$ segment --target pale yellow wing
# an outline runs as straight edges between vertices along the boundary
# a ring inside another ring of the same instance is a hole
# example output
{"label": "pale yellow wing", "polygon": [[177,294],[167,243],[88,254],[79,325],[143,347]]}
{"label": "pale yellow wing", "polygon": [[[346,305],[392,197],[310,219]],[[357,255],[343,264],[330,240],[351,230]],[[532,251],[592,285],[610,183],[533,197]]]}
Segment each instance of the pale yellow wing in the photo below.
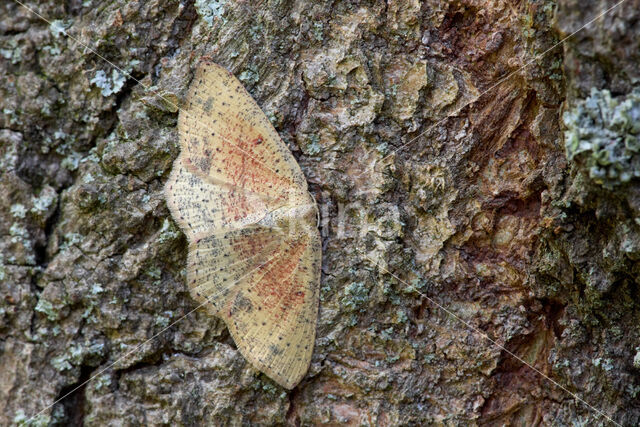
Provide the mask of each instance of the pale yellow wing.
{"label": "pale yellow wing", "polygon": [[317,316],[321,255],[320,239],[316,229],[293,235],[282,243],[276,257],[268,260],[266,264],[253,273],[250,278],[227,295],[223,309],[218,314],[226,323],[241,353],[256,367],[285,388],[291,389],[302,379],[308,369],[314,346]]}
{"label": "pale yellow wing", "polygon": [[209,62],[202,62],[196,72],[187,96],[185,106],[180,112],[178,124],[180,141],[185,157],[185,162],[189,163],[218,182],[224,182],[257,193],[276,198],[284,197],[292,191],[305,194],[307,186],[306,181],[296,161],[263,112],[237,79],[223,67]]}
{"label": "pale yellow wing", "polygon": [[256,367],[284,387],[291,389],[300,381],[308,369],[314,345],[317,314],[321,256],[320,239],[317,230],[305,226],[295,234],[285,235],[273,228],[257,226],[197,238],[190,245],[188,260],[187,280],[194,299],[205,306],[210,313],[218,316],[225,321],[239,350]]}
{"label": "pale yellow wing", "polygon": [[267,198],[267,196],[259,195],[243,189],[223,184],[215,184],[205,177],[190,170],[185,164],[182,155],[174,162],[172,171],[165,188],[167,203],[173,216],[190,239],[197,234],[206,233],[214,233],[220,230],[228,230],[240,228],[257,222],[264,217],[266,213],[280,206],[285,202]]}
{"label": "pale yellow wing", "polygon": [[283,236],[276,229],[259,226],[252,226],[244,228],[213,234],[204,233],[197,235],[190,243],[187,264],[187,282],[193,298],[201,304],[206,302],[205,308],[212,314],[216,315],[229,299],[237,290],[248,283],[256,272],[261,271],[282,245]]}

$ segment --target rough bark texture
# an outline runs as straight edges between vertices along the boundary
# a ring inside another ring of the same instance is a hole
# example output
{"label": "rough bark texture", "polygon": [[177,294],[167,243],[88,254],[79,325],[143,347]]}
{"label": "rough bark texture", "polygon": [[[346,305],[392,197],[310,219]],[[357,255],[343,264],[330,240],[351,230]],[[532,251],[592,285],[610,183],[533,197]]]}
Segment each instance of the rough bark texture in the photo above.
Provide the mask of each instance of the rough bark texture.
{"label": "rough bark texture", "polygon": [[[370,425],[447,424],[584,425],[607,424],[597,413],[484,338],[479,330],[624,426],[640,424],[640,189],[638,153],[624,144],[639,135],[640,1],[631,0],[550,52],[549,47],[615,2],[609,1],[409,1],[329,2],[205,0],[103,1],[56,1],[31,4],[50,24],[8,0],[0,8],[0,424],[113,425],[339,424]],[[156,94],[179,102],[184,96],[195,65],[205,54],[234,72],[258,101],[300,163],[321,209],[324,253],[319,325],[312,367],[303,382],[289,393],[245,363],[222,324],[199,309],[168,329],[163,329],[197,307],[183,284],[187,242],[170,217],[161,190],[177,152],[175,108]],[[126,77],[82,46],[82,42],[132,75]],[[614,115],[632,118],[621,124],[605,118]],[[79,385],[83,385],[60,403],[51,404]],[[599,139],[617,142],[603,151]],[[527,63],[527,68],[494,85]],[[433,304],[445,306],[458,320]]]}

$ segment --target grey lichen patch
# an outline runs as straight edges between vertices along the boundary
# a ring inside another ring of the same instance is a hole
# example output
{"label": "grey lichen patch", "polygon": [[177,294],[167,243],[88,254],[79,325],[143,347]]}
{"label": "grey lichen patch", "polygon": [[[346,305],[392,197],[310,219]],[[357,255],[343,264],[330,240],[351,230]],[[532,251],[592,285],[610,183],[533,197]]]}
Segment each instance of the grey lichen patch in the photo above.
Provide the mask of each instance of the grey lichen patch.
{"label": "grey lichen patch", "polygon": [[21,203],[17,203],[13,205],[12,205],[10,210],[12,215],[17,218],[21,219],[25,217],[27,211],[23,204],[19,204]]}
{"label": "grey lichen patch", "polygon": [[18,223],[13,223],[9,231],[10,236],[12,236],[11,240],[13,243],[24,242],[28,242],[29,237],[29,233],[25,227]]}
{"label": "grey lichen patch", "polygon": [[[0,57],[10,61],[13,65],[20,63],[22,59],[22,47],[18,45],[17,41],[13,39],[9,39],[6,41],[0,41]],[[3,109],[3,113],[7,113]]]}
{"label": "grey lichen patch", "polygon": [[238,79],[246,86],[250,87],[258,82],[259,78],[258,71],[253,67],[249,66],[247,69],[240,73]]}
{"label": "grey lichen patch", "polygon": [[324,26],[322,22],[315,22],[314,24],[313,22],[312,34],[313,36],[316,41],[323,41],[324,37],[323,32]]}
{"label": "grey lichen patch", "polygon": [[33,237],[23,222],[16,221],[12,223],[8,231],[8,238],[6,242],[10,249],[7,260],[10,263],[14,264],[29,265],[34,266],[36,262],[34,251],[34,244],[35,242]]}
{"label": "grey lichen patch", "polygon": [[30,211],[35,217],[40,219],[42,223],[52,214],[58,199],[58,194],[52,186],[46,186],[35,196],[33,196],[31,200],[32,204]]}
{"label": "grey lichen patch", "polygon": [[92,382],[92,387],[95,391],[99,391],[103,389],[107,390],[110,385],[112,384],[111,373],[104,373],[95,377],[93,381]]}
{"label": "grey lichen patch", "polygon": [[49,26],[49,29],[52,35],[56,38],[58,38],[63,35],[66,35],[66,30],[72,26],[72,22],[68,20],[52,20]]}
{"label": "grey lichen patch", "polygon": [[207,23],[209,27],[213,26],[214,21],[216,18],[221,19],[224,12],[224,7],[226,3],[226,0],[196,0],[195,5],[196,9],[203,20]]}
{"label": "grey lichen patch", "polygon": [[174,222],[167,219],[165,219],[159,232],[158,241],[162,243],[174,240],[181,235],[179,230]]}
{"label": "grey lichen patch", "polygon": [[164,311],[163,313],[156,316],[155,321],[155,325],[160,327],[165,328],[169,325],[171,320],[173,316],[173,312],[169,311]]}
{"label": "grey lichen patch", "polygon": [[633,359],[633,364],[634,368],[639,369],[640,369],[640,348],[636,348],[636,353]]}
{"label": "grey lichen patch", "polygon": [[608,90],[600,90],[593,88],[589,97],[585,100],[578,102],[576,106],[564,114],[564,122],[567,128],[565,132],[565,143],[567,158],[577,166],[585,170],[592,181],[608,189],[618,186],[640,176],[640,91],[635,91],[622,98],[613,98]]}
{"label": "grey lichen patch", "polygon": [[98,70],[90,81],[90,83],[101,90],[101,94],[105,97],[119,93],[122,89],[126,81],[126,76],[118,70],[114,69],[109,77],[106,72],[102,70]]}
{"label": "grey lichen patch", "polygon": [[606,371],[610,371],[614,369],[614,367],[611,359],[598,357],[593,359],[592,362],[594,366],[602,369]]}
{"label": "grey lichen patch", "polygon": [[70,171],[76,171],[82,158],[82,154],[76,152],[72,152],[62,160],[61,165],[63,167],[69,170]]}
{"label": "grey lichen patch", "polygon": [[312,134],[305,138],[303,145],[302,144],[301,148],[305,154],[313,156],[319,154],[322,150],[322,146],[320,143],[320,137],[316,134]]}
{"label": "grey lichen patch", "polygon": [[51,364],[56,370],[60,371],[71,370],[87,362],[93,364],[97,361],[104,355],[106,350],[105,345],[99,341],[90,344],[88,343],[76,343],[70,346],[63,354],[56,356],[51,359]]}

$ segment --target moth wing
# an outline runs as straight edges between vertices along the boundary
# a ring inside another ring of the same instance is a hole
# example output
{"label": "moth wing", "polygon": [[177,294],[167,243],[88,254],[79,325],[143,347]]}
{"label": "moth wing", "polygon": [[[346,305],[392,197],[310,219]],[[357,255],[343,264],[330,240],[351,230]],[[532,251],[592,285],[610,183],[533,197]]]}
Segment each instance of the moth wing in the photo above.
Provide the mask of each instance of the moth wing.
{"label": "moth wing", "polygon": [[[299,382],[308,369],[313,349],[317,317],[321,254],[320,238],[308,211],[309,199],[306,181],[296,161],[265,115],[237,79],[222,67],[211,63],[202,63],[197,70],[178,121],[178,131],[182,150],[165,188],[170,210],[190,240],[187,278],[192,297],[225,321],[240,351],[256,367],[285,387],[291,388]],[[292,222],[286,233],[276,226],[275,217]],[[277,209],[284,206],[291,208],[288,214]]]}
{"label": "moth wing", "polygon": [[234,75],[219,65],[208,62],[202,62],[197,69],[186,99],[186,104],[180,113],[178,123],[180,143],[185,153],[185,160],[218,182],[225,182],[253,192],[276,198],[284,197],[290,189],[294,189],[306,194],[307,183],[295,159],[264,113]]}
{"label": "moth wing", "polygon": [[297,385],[308,370],[314,346],[317,317],[321,256],[321,247],[320,238],[316,229],[308,229],[283,241],[274,257],[267,262],[266,266],[253,273],[244,284],[229,295],[219,315],[226,323],[241,353],[256,367],[285,388],[290,389]]}
{"label": "moth wing", "polygon": [[206,308],[211,314],[219,316],[219,312],[225,305],[229,299],[257,273],[264,270],[269,260],[282,244],[282,234],[275,229],[255,225],[246,228],[220,232],[215,234],[207,233],[196,235],[190,243],[187,262],[187,281],[192,297]]}
{"label": "moth wing", "polygon": [[170,211],[190,240],[196,235],[204,233],[214,233],[220,230],[229,230],[244,227],[258,222],[270,211],[280,206],[283,202],[276,201],[265,196],[243,189],[223,184],[215,184],[205,176],[192,170],[186,165],[181,155],[175,162],[170,176],[165,186],[166,199]]}

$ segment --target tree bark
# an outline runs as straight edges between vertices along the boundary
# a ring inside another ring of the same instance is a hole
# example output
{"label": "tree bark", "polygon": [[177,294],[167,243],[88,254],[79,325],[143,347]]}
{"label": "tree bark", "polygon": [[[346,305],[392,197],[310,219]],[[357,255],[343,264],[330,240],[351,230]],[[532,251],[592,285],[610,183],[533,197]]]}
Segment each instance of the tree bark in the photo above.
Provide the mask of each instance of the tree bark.
{"label": "tree bark", "polygon": [[[640,298],[640,90],[640,1],[628,0],[583,29],[579,28],[616,2],[548,1],[365,1],[343,2],[196,0],[26,2],[49,23],[12,0],[0,4],[0,402],[0,424],[55,425],[242,425],[246,424],[451,425],[606,425],[608,416],[623,426],[640,424]],[[291,392],[280,387],[243,360],[222,322],[197,308],[185,285],[186,240],[167,211],[162,189],[178,151],[175,105],[183,100],[195,66],[204,55],[226,67],[245,84],[297,158],[320,208],[323,255],[320,312],[313,360],[306,378]]]}

